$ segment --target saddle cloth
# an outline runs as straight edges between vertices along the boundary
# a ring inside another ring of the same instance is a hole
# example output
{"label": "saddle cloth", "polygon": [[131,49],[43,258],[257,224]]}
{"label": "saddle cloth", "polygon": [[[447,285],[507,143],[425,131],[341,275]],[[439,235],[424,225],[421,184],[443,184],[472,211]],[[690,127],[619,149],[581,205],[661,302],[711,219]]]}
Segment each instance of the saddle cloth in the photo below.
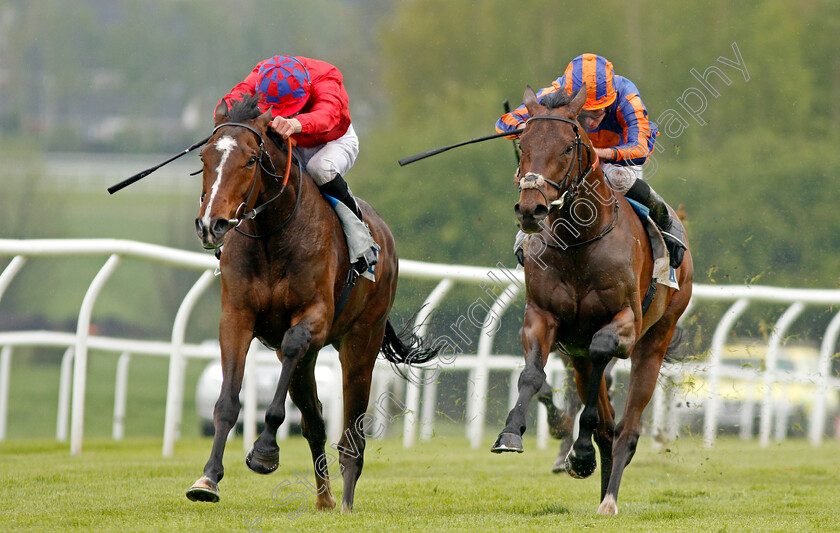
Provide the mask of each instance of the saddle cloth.
{"label": "saddle cloth", "polygon": [[675,270],[670,267],[670,259],[668,251],[659,229],[649,216],[649,209],[645,206],[629,198],[626,198],[636,212],[643,224],[650,240],[654,261],[653,279],[659,284],[679,290],[679,286],[676,279]]}
{"label": "saddle cloth", "polygon": [[[329,195],[322,192],[322,196],[334,209],[340,221],[346,241],[351,265],[364,258],[369,266],[373,258],[366,257],[366,253],[378,254],[379,246],[374,242],[369,229],[346,205]],[[375,265],[373,265],[358,274],[371,281],[375,281]]]}

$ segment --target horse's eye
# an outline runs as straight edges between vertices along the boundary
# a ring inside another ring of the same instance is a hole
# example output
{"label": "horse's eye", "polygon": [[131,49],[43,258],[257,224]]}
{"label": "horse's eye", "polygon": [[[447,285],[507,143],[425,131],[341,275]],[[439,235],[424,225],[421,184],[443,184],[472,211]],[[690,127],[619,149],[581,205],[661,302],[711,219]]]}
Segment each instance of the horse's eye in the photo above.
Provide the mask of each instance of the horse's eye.
{"label": "horse's eye", "polygon": [[564,154],[568,154],[572,152],[573,146],[571,145],[569,146],[568,146],[564,153]]}
{"label": "horse's eye", "polygon": [[253,157],[250,157],[246,164],[246,167],[252,167],[257,161],[257,157],[255,156],[251,156]]}

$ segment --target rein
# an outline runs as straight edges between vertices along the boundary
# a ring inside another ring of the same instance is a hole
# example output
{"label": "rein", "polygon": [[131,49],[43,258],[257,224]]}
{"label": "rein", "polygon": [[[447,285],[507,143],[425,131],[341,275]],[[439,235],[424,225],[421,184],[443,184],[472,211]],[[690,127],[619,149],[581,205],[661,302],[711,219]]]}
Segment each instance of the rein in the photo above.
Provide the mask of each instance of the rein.
{"label": "rein", "polygon": [[[294,141],[287,137],[287,150],[288,154],[286,166],[280,191],[275,196],[250,210],[240,215],[240,211],[244,211],[250,203],[255,190],[258,179],[259,170],[278,181],[282,177],[275,173],[275,168],[270,156],[264,149],[264,140],[262,134],[254,128],[246,124],[240,123],[222,123],[213,130],[214,135],[221,127],[239,127],[244,128],[255,134],[259,140],[259,169],[254,171],[254,177],[251,188],[246,198],[237,209],[235,217],[229,220],[230,225],[234,226],[234,230],[247,237],[258,239],[270,236],[279,232],[295,215],[300,202],[300,193],[303,172],[299,164],[299,175],[298,192],[292,212],[280,225],[267,234],[263,235],[252,235],[239,228],[244,220],[252,220],[283,194],[289,181],[292,164],[292,149]],[[271,170],[265,167],[264,156],[268,160]]]}
{"label": "rein", "polygon": [[[234,230],[244,236],[255,239],[265,238],[277,234],[293,219],[299,207],[302,194],[302,185],[303,169],[299,162],[299,176],[297,193],[293,210],[283,222],[266,234],[260,235],[249,234],[239,227],[246,220],[253,220],[261,212],[281,196],[286,189],[290,175],[292,163],[292,149],[294,141],[287,137],[287,162],[280,191],[273,197],[262,204],[239,216],[240,210],[247,209],[255,190],[260,170],[277,181],[282,177],[274,172],[275,168],[270,155],[264,150],[264,140],[262,134],[249,125],[240,123],[224,123],[217,126],[213,131],[214,135],[220,128],[229,126],[245,128],[256,135],[259,140],[259,168],[255,169],[253,183],[246,199],[236,210],[236,217],[229,220]],[[333,323],[338,319],[347,304],[359,273],[351,265],[344,285],[334,308]],[[271,170],[267,169],[264,164],[263,156],[267,157]]]}
{"label": "rein", "polygon": [[[573,145],[579,173],[577,177],[572,179],[571,177],[574,164],[570,166],[560,183],[547,179],[540,175],[530,172],[520,179],[519,186],[520,193],[527,189],[536,189],[543,197],[550,210],[561,209],[564,205],[577,197],[581,188],[598,163],[597,154],[593,162],[593,153],[589,146],[583,142],[580,136],[577,122],[566,118],[547,115],[537,115],[529,118],[529,120],[553,120],[563,122],[572,126],[575,136]],[[601,239],[611,231],[617,224],[619,205],[618,200],[611,190],[614,201],[613,215],[610,223],[595,237],[585,241],[564,246],[554,245],[542,239],[548,247],[564,250],[568,248],[586,245]],[[546,183],[559,191],[564,191],[558,199],[549,203],[547,197],[542,188]],[[587,159],[591,164],[587,170],[583,172],[583,147],[586,151]]]}

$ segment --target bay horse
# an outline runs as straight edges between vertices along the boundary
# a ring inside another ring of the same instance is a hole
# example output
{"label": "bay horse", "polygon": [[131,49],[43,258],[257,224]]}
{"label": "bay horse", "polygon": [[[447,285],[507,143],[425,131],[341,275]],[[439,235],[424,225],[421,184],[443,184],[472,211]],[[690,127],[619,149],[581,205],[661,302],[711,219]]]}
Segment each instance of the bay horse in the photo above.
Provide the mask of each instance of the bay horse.
{"label": "bay horse", "polygon": [[[546,246],[529,246],[525,257],[526,301],[522,339],[526,363],[518,383],[519,397],[491,451],[495,453],[521,451],[527,405],[545,381],[544,367],[549,353],[556,344],[572,358],[577,389],[584,406],[579,421],[579,434],[566,458],[566,469],[573,477],[584,478],[594,473],[597,464],[592,438],[597,442],[601,464],[601,502],[596,512],[608,515],[617,514],[617,495],[624,470],[635,453],[640,433],[640,418],[653,393],[662,362],[672,340],[678,320],[688,305],[692,290],[693,264],[689,250],[675,274],[680,290],[660,285],[651,301],[644,301],[650,290],[654,266],[651,243],[640,220],[622,194],[616,194],[604,176],[590,141],[577,119],[587,96],[585,84],[574,96],[561,91],[545,97],[541,104],[529,85],[523,99],[530,117],[520,138],[521,160],[518,171],[519,201],[514,207],[521,229]],[[630,358],[631,366],[625,412],[621,421],[615,425],[615,413],[608,396],[604,370],[613,358]],[[568,234],[559,235],[564,227]]]}
{"label": "bay horse", "polygon": [[374,239],[381,247],[374,282],[360,277],[347,298],[342,297],[350,269],[346,240],[334,210],[321,195],[313,180],[299,167],[292,165],[292,147],[269,129],[271,113],[260,114],[257,97],[247,97],[230,107],[222,101],[215,110],[215,130],[201,151],[203,166],[203,186],[196,230],[206,249],[221,250],[220,261],[222,311],[219,332],[223,378],[222,389],[214,410],[215,434],[211,453],[203,474],[185,494],[192,501],[218,502],[218,484],[224,475],[223,454],[227,437],[240,412],[239,394],[249,345],[255,337],[275,349],[282,366],[276,392],[265,414],[265,425],[245,460],[250,469],[264,475],[277,470],[280,456],[275,433],[284,420],[287,391],[302,414],[302,434],[308,441],[314,466],[317,510],[336,507],[327,470],[330,462],[325,454],[326,434],[321,404],[317,395],[314,371],[318,351],[328,343],[338,348],[343,380],[344,432],[337,447],[343,479],[342,511],[352,511],[356,484],[363,467],[368,406],[373,368],[380,350],[391,363],[420,363],[432,359],[438,352],[421,347],[414,335],[402,339],[388,320],[397,287],[398,262],[393,235],[378,213],[364,201],[359,202]]}

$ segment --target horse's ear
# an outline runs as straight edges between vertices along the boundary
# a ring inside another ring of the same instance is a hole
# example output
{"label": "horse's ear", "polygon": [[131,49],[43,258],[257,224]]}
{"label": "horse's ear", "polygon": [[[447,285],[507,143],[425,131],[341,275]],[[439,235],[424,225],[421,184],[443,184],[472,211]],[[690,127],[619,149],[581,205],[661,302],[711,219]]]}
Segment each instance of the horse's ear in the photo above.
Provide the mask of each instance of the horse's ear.
{"label": "horse's ear", "polygon": [[523,102],[527,108],[531,116],[538,114],[535,110],[540,105],[537,98],[536,94],[530,85],[526,85],[526,89],[523,98]]}
{"label": "horse's ear", "polygon": [[267,131],[268,125],[273,119],[272,114],[270,108],[269,110],[257,117],[255,122],[259,129],[263,131]]}
{"label": "horse's ear", "polygon": [[222,123],[227,121],[228,115],[228,107],[226,102],[223,98],[217,106],[214,113],[215,125],[218,125]]}
{"label": "horse's ear", "polygon": [[587,86],[584,82],[575,94],[573,98],[569,104],[569,109],[573,117],[577,117],[586,101],[587,95]]}

